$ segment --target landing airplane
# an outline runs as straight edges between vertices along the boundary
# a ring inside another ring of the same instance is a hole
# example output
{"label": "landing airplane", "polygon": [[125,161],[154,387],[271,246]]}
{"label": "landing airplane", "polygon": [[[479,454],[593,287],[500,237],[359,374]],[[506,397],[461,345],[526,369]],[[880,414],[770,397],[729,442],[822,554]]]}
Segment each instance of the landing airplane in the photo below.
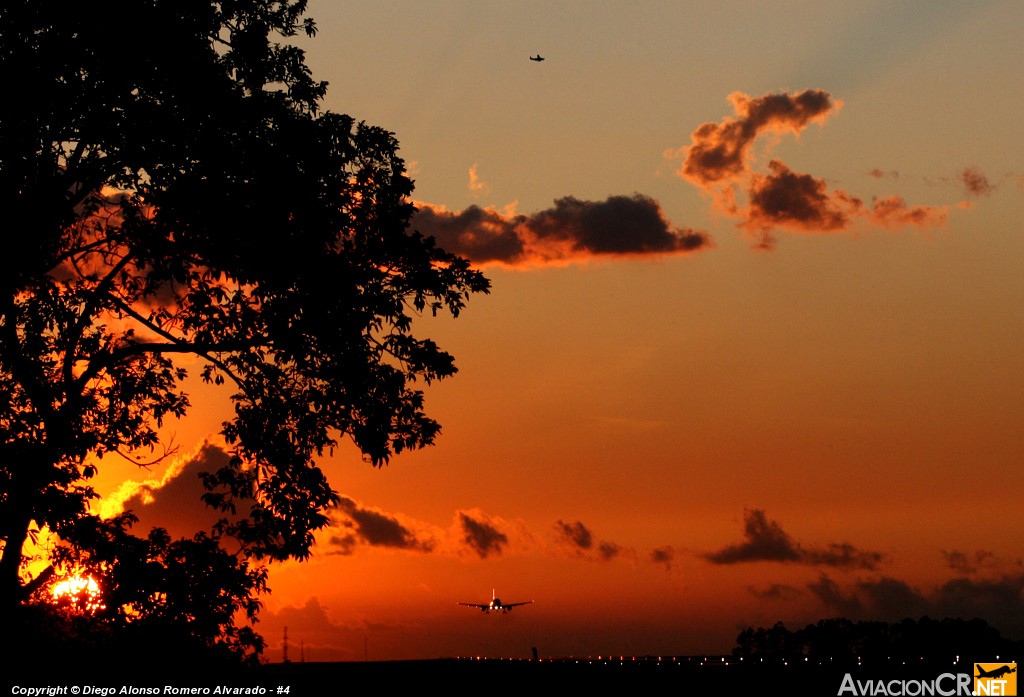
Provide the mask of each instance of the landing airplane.
{"label": "landing airplane", "polygon": [[546,59],[539,54],[535,55],[537,56],[532,56],[528,58],[532,61],[538,62],[542,62]]}
{"label": "landing airplane", "polygon": [[492,599],[490,603],[484,604],[458,602],[459,605],[473,607],[481,609],[484,613],[488,614],[492,611],[505,613],[510,612],[513,607],[534,603],[534,600],[529,601],[504,604],[500,599],[496,598],[494,589],[492,589]]}
{"label": "landing airplane", "polygon": [[979,666],[977,668],[979,674],[974,677],[983,678],[998,678],[1010,673],[1016,672],[1016,668],[1011,668],[1010,665],[1003,665],[988,672]]}

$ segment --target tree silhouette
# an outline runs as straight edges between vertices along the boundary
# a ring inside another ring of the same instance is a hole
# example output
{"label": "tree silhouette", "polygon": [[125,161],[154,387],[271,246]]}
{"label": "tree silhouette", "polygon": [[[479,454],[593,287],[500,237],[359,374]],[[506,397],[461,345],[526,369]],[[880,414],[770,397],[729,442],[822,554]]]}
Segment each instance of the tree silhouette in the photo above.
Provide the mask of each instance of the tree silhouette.
{"label": "tree silhouette", "polygon": [[[8,240],[0,269],[0,615],[22,610],[52,573],[28,571],[29,539],[46,532],[60,539],[53,562],[96,567],[110,578],[109,620],[186,617],[192,600],[209,603],[220,593],[190,597],[184,590],[190,583],[226,586],[228,598],[187,621],[193,636],[232,636],[235,611],[255,612],[254,597],[266,581],[252,560],[305,557],[336,496],[314,460],[345,433],[377,467],[399,451],[431,444],[440,427],[425,415],[417,384],[453,375],[453,359],[430,340],[413,336],[412,321],[423,312],[458,314],[471,294],[488,290],[484,276],[409,228],[412,188],[392,134],[320,108],[326,85],[314,80],[289,36],[316,33],[302,0],[114,0],[103,5],[12,0],[0,6],[0,71],[8,96],[0,107],[0,188]],[[234,416],[222,429],[232,454],[231,465],[205,475],[206,501],[225,515],[209,534],[175,543],[158,530],[145,539],[130,535],[131,516],[105,522],[89,512],[98,458],[117,453],[137,463],[167,455],[158,431],[165,419],[187,414],[186,367],[194,366],[203,380],[231,387]],[[197,569],[196,559],[217,572],[177,578],[174,569]],[[230,536],[240,553],[228,555],[219,543]]]}
{"label": "tree silhouette", "polygon": [[968,657],[989,658],[1002,654],[1016,655],[1020,649],[1020,643],[1002,638],[999,632],[980,619],[945,618],[937,620],[924,616],[917,620],[907,618],[895,623],[880,621],[852,621],[845,618],[824,619],[798,630],[790,631],[780,621],[769,629],[748,627],[739,634],[732,655],[795,662],[805,660],[847,666],[864,661],[872,664],[905,662],[949,665],[960,656],[969,664]]}

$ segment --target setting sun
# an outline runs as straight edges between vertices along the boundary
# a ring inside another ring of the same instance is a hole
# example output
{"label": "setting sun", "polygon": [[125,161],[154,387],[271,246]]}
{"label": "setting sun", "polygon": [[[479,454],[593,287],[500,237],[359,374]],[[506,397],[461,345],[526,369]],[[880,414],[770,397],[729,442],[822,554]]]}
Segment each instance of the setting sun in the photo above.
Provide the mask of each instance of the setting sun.
{"label": "setting sun", "polygon": [[96,580],[90,576],[75,575],[54,583],[51,589],[51,601],[57,606],[66,608],[82,614],[94,614],[99,611],[105,609],[100,586]]}

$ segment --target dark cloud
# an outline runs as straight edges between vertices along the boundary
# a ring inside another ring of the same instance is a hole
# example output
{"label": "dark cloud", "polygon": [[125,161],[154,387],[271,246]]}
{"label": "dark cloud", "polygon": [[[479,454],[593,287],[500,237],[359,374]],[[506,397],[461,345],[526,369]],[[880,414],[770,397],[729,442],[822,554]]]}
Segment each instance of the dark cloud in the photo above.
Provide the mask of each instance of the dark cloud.
{"label": "dark cloud", "polygon": [[580,261],[596,257],[610,258],[684,253],[710,246],[710,239],[704,231],[672,227],[656,201],[640,194],[629,196],[612,196],[604,201],[585,201],[570,196],[556,200],[554,206],[531,215],[513,214],[471,206],[460,212],[452,212],[426,204],[419,204],[411,226],[422,234],[434,237],[440,247],[480,264],[492,262],[510,265],[531,265]]}
{"label": "dark cloud", "polygon": [[933,596],[934,614],[944,616],[957,616],[965,618],[980,617],[1012,636],[1019,637],[1024,634],[1024,574],[1015,574],[992,579],[977,579],[959,578],[951,579],[936,590]]}
{"label": "dark cloud", "polygon": [[484,517],[480,519],[475,518],[465,512],[458,512],[458,518],[463,533],[465,543],[483,559],[493,554],[498,556],[508,544],[508,537],[494,526]]}
{"label": "dark cloud", "polygon": [[542,240],[568,245],[574,254],[612,255],[653,254],[691,251],[706,245],[708,241],[704,233],[687,229],[672,229],[655,200],[639,194],[628,196],[612,196],[602,202],[583,201],[570,196],[555,201],[555,206],[535,214],[530,221],[530,229]]}
{"label": "dark cloud", "polygon": [[959,178],[962,183],[967,194],[976,197],[987,196],[994,192],[996,188],[979,167],[967,167],[960,173]]}
{"label": "dark cloud", "polygon": [[725,118],[720,123],[705,122],[691,134],[691,145],[685,149],[685,160],[679,173],[696,184],[705,188],[736,177],[748,171],[749,151],[756,137],[768,131],[798,133],[814,122],[822,122],[841,107],[841,102],[832,99],[828,93],[820,90],[807,90],[796,94],[775,93],[753,98],[738,91],[728,96],[737,118]]}
{"label": "dark cloud", "polygon": [[209,531],[211,526],[227,515],[206,505],[200,498],[206,492],[200,475],[205,472],[213,473],[229,464],[230,456],[225,450],[217,445],[206,442],[191,456],[172,463],[169,467],[162,480],[133,484],[122,503],[123,509],[133,511],[139,518],[138,526],[142,529],[157,527],[165,528],[173,536],[190,537],[199,531]]}
{"label": "dark cloud", "polygon": [[841,568],[853,568],[874,569],[884,561],[885,557],[882,553],[860,550],[847,543],[833,543],[822,549],[801,549],[802,555],[802,561],[811,565],[826,566]]}
{"label": "dark cloud", "polygon": [[575,556],[603,561],[610,561],[621,556],[635,556],[634,552],[614,542],[603,540],[596,544],[592,531],[579,520],[569,523],[559,519],[554,525],[558,540],[563,546],[568,547]]}
{"label": "dark cloud", "polygon": [[665,566],[667,570],[671,570],[672,563],[675,557],[675,549],[671,546],[665,546],[651,550],[650,557],[651,561],[657,564],[661,564]]}
{"label": "dark cloud", "polygon": [[789,585],[776,583],[764,589],[759,589],[752,586],[748,587],[748,590],[753,596],[763,600],[782,600],[784,601],[796,599],[802,595],[802,590]]}
{"label": "dark cloud", "polygon": [[[291,637],[290,655],[307,660],[326,661],[357,660],[357,654],[351,650],[353,629],[334,622],[328,616],[327,611],[316,597],[309,597],[302,607],[293,606],[283,607],[276,611],[265,609],[260,613],[260,632],[267,640],[265,656],[274,656],[278,661],[283,659],[284,631],[286,627]],[[296,638],[302,643],[296,647]]]}
{"label": "dark cloud", "polygon": [[335,510],[336,526],[342,531],[330,537],[330,543],[336,548],[335,553],[351,554],[355,546],[361,543],[365,545],[428,552],[434,548],[434,541],[421,539],[415,533],[392,516],[363,507],[350,498],[342,497]]}
{"label": "dark cloud", "polygon": [[1019,636],[1024,630],[1024,575],[1018,574],[986,579],[954,578],[928,592],[922,592],[902,580],[884,576],[876,579],[856,581],[844,592],[835,581],[823,574],[819,580],[807,586],[829,610],[852,619],[870,619],[890,621],[926,615],[937,617],[982,618],[1008,635]]}
{"label": "dark cloud", "polygon": [[764,234],[771,229],[779,228],[803,232],[837,232],[849,229],[857,219],[865,219],[879,227],[896,228],[911,225],[920,227],[939,226],[945,222],[949,211],[949,206],[909,206],[902,197],[894,196],[876,199],[870,208],[866,208],[861,200],[839,189],[829,190],[825,181],[807,174],[795,172],[777,159],[769,163],[770,174],[752,174],[749,192],[749,205],[745,212],[747,219],[742,225],[746,229]]}
{"label": "dark cloud", "polygon": [[287,606],[274,610],[265,607],[260,613],[259,631],[268,642],[263,656],[278,662],[284,658],[284,632],[287,628],[290,656],[294,659],[303,659],[307,662],[349,661],[362,660],[364,656],[364,640],[369,632],[403,630],[408,628],[397,623],[383,623],[354,618],[351,608],[341,614],[352,619],[345,621],[335,621],[329,615],[330,608],[323,606],[317,597],[308,597],[303,606]]}
{"label": "dark cloud", "polygon": [[598,546],[598,554],[603,561],[609,561],[617,557],[624,552],[624,548],[616,543],[606,541],[602,541]]}
{"label": "dark cloud", "polygon": [[566,523],[559,519],[554,525],[559,534],[559,538],[564,542],[583,550],[590,550],[593,546],[593,537],[591,532],[580,520],[573,523]]}
{"label": "dark cloud", "polygon": [[920,592],[902,580],[884,576],[877,579],[858,582],[856,586],[858,595],[863,605],[874,617],[898,619],[905,617],[918,617],[929,613],[930,604]]}
{"label": "dark cloud", "polygon": [[861,602],[855,595],[843,593],[836,582],[823,573],[818,581],[808,584],[807,588],[822,602],[829,611],[848,618],[856,618],[861,614],[863,607]]}
{"label": "dark cloud", "polygon": [[719,551],[705,554],[705,558],[717,564],[730,564],[757,561],[784,561],[788,562],[799,561],[801,556],[796,544],[788,534],[784,532],[776,522],[767,520],[764,511],[759,509],[745,510],[744,536],[746,541],[740,544],[727,546]]}
{"label": "dark cloud", "polygon": [[825,182],[810,175],[794,172],[779,160],[773,160],[769,163],[770,175],[754,174],[749,188],[749,206],[745,228],[757,230],[766,230],[778,227],[804,231],[820,232],[839,231],[847,228],[851,218],[861,208],[861,201],[840,190],[830,192]]}
{"label": "dark cloud", "polygon": [[526,256],[523,240],[519,236],[518,228],[525,220],[525,216],[507,216],[497,211],[472,205],[460,212],[451,212],[425,204],[419,204],[410,226],[425,235],[434,237],[440,247],[448,251],[465,257],[479,264],[490,262],[520,263]]}
{"label": "dark cloud", "polygon": [[980,569],[994,566],[996,561],[994,553],[984,550],[977,550],[973,555],[956,550],[942,552],[950,569],[962,574],[972,574],[978,572]]}
{"label": "dark cloud", "polygon": [[857,220],[866,220],[877,227],[896,228],[908,226],[937,227],[945,223],[949,210],[949,206],[909,206],[901,196],[891,196],[875,200],[870,208],[866,208],[861,200],[839,189],[829,190],[825,182],[810,175],[795,172],[779,161],[774,160],[768,164],[773,173],[768,175],[752,174],[749,195],[749,206],[740,213],[746,215],[746,220],[740,226],[760,235],[762,247],[771,248],[775,241],[770,231],[777,228],[810,233],[842,232],[850,229]]}
{"label": "dark cloud", "polygon": [[824,548],[805,548],[796,542],[774,521],[768,520],[762,509],[750,509],[745,511],[744,536],[746,541],[703,555],[706,559],[717,564],[730,564],[761,561],[792,562],[818,566],[845,568],[875,569],[885,558],[880,553],[862,551],[849,544],[832,544]]}
{"label": "dark cloud", "polygon": [[303,607],[293,606],[284,607],[275,612],[265,611],[261,613],[261,622],[268,622],[282,626],[291,626],[293,631],[308,632],[335,632],[347,629],[343,625],[335,624],[327,615],[327,609],[323,607],[317,597],[308,597]]}

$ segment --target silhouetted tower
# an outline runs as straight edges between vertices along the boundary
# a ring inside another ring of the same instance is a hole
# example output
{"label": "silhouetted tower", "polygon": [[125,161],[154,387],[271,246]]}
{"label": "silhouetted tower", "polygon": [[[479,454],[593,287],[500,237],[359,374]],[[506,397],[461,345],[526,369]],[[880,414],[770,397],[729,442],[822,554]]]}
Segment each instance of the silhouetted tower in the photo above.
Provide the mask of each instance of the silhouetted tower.
{"label": "silhouetted tower", "polygon": [[290,663],[288,656],[288,637],[287,626],[284,627],[283,652],[283,663]]}

